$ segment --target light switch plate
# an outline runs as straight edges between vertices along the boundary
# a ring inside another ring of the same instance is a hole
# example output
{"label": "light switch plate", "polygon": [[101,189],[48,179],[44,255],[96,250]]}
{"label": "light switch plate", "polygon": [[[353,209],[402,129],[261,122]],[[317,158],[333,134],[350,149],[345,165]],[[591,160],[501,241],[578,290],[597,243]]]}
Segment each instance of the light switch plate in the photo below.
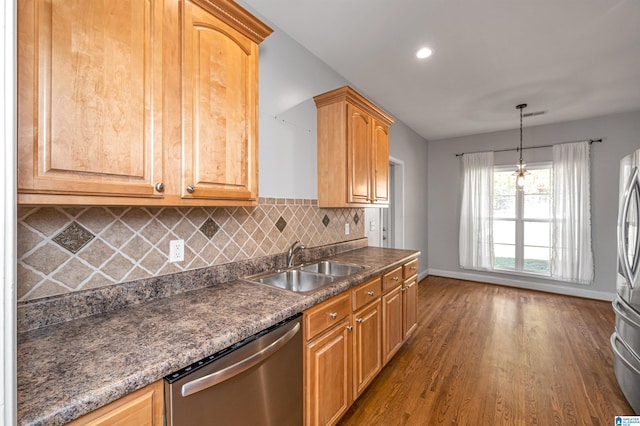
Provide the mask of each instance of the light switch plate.
{"label": "light switch plate", "polygon": [[350,227],[349,223],[345,223],[344,230],[345,235],[349,235],[350,231]]}
{"label": "light switch plate", "polygon": [[373,221],[370,221],[370,231],[376,231],[376,224],[375,220],[371,220]]}

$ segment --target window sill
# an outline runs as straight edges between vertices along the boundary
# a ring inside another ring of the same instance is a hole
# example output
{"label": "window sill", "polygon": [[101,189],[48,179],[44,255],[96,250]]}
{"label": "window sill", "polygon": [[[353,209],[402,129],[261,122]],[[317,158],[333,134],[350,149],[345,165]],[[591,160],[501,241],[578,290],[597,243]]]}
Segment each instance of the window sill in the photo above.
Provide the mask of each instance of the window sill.
{"label": "window sill", "polygon": [[539,273],[524,271],[517,271],[509,269],[494,268],[490,271],[492,272],[504,274],[527,277],[544,278],[542,279],[554,280],[550,274]]}

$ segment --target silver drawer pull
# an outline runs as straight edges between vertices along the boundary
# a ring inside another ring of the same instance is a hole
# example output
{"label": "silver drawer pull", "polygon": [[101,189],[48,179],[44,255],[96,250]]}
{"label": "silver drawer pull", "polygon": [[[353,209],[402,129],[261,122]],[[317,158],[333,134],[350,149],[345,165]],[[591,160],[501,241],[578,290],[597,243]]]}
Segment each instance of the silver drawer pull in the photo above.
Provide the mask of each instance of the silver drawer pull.
{"label": "silver drawer pull", "polygon": [[347,328],[346,329],[349,331],[353,330],[353,326],[349,325],[345,327]]}
{"label": "silver drawer pull", "polygon": [[362,318],[358,318],[357,317],[356,322],[360,324],[361,322],[362,324],[363,320]]}
{"label": "silver drawer pull", "polygon": [[413,266],[412,265],[411,270],[415,271],[416,269],[417,271],[417,267]]}
{"label": "silver drawer pull", "polygon": [[332,319],[336,319],[337,317],[337,313],[335,312],[331,313],[329,315]]}
{"label": "silver drawer pull", "polygon": [[375,292],[374,294],[374,291],[370,291],[366,293],[370,296],[374,296]]}
{"label": "silver drawer pull", "polygon": [[405,292],[406,291],[408,287],[402,287],[401,290],[403,292]]}
{"label": "silver drawer pull", "polygon": [[399,277],[395,276],[393,277],[392,278],[393,281],[398,281],[399,279]]}
{"label": "silver drawer pull", "polygon": [[194,193],[195,191],[195,187],[192,185],[187,185],[186,187],[186,191],[189,193]]}

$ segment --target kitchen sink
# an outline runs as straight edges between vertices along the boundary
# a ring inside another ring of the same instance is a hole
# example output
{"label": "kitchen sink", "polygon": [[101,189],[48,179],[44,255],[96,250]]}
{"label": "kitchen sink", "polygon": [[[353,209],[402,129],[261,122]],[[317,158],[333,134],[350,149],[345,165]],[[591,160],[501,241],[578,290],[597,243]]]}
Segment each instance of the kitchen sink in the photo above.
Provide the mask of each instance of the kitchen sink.
{"label": "kitchen sink", "polygon": [[335,278],[332,276],[309,272],[298,269],[291,269],[283,271],[257,275],[258,276],[247,277],[246,279],[270,285],[287,290],[300,293],[304,293],[311,292],[334,282]]}
{"label": "kitchen sink", "polygon": [[334,276],[346,276],[354,274],[366,268],[365,266],[347,263],[324,260],[316,263],[301,266],[299,270]]}

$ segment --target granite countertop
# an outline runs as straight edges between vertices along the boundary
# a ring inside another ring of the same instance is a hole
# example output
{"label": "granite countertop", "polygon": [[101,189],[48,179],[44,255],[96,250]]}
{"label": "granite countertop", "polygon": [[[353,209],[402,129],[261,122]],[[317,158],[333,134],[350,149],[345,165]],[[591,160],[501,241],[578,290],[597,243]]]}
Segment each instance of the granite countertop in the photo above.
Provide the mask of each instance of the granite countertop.
{"label": "granite countertop", "polygon": [[61,425],[153,382],[173,372],[237,342],[363,281],[393,268],[417,256],[418,251],[366,247],[329,257],[333,259],[370,266],[357,274],[341,279],[309,295],[298,294],[264,285],[238,280],[225,283],[214,283],[209,287],[128,307],[117,311],[91,316],[18,334],[17,373],[18,425]]}

